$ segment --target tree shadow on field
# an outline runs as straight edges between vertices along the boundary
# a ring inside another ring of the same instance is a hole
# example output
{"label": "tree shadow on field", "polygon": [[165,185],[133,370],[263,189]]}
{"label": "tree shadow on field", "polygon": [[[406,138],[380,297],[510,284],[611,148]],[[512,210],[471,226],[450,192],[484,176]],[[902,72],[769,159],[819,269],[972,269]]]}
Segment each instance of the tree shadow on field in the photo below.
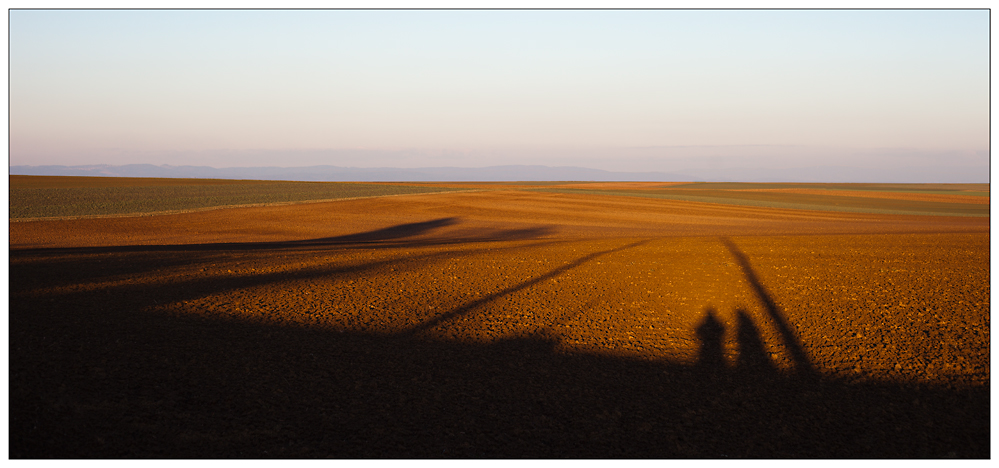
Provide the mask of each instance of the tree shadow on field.
{"label": "tree shadow on field", "polygon": [[536,238],[550,233],[551,229],[544,226],[520,229],[481,229],[464,232],[460,235],[432,237],[424,237],[442,228],[459,224],[462,220],[457,217],[447,217],[428,221],[402,224],[360,233],[312,239],[281,241],[237,242],[149,245],[131,245],[90,247],[17,249],[18,254],[23,256],[38,255],[50,255],[62,253],[83,254],[95,254],[141,252],[154,252],[245,251],[308,248],[323,248],[364,247],[370,245],[402,247],[411,247],[529,239]]}
{"label": "tree shadow on field", "polygon": [[[148,312],[154,298],[173,301],[259,283],[195,281],[176,287],[153,289],[127,286],[51,294],[43,301],[30,294],[74,268],[96,268],[105,263],[145,261],[131,251],[82,255],[72,266],[11,263],[9,457],[14,458],[454,458],[727,458],[845,457],[856,458],[990,457],[988,385],[963,387],[888,381],[849,382],[822,376],[811,364],[783,314],[757,278],[747,257],[730,241],[725,241],[782,337],[795,368],[780,371],[766,354],[759,329],[746,310],[736,310],[739,357],[730,366],[722,349],[726,328],[710,307],[695,330],[701,348],[696,363],[564,351],[556,339],[542,334],[480,344],[433,339],[424,332],[441,328],[480,305],[636,243],[590,255],[509,288],[439,314],[403,333],[375,334]],[[404,240],[407,235],[389,230],[381,239]],[[338,270],[307,273],[336,276]],[[259,281],[282,281],[289,278],[274,276]]]}
{"label": "tree shadow on field", "polygon": [[[161,245],[135,245],[67,248],[39,248],[11,250],[11,260],[24,261],[22,268],[40,270],[29,273],[35,278],[30,282],[46,284],[51,287],[93,282],[108,278],[135,276],[179,266],[202,265],[208,267],[239,257],[251,258],[256,253],[286,252],[290,255],[307,255],[358,249],[397,249],[401,251],[426,247],[532,240],[538,239],[552,232],[549,227],[541,226],[518,229],[469,229],[435,236],[435,231],[460,224],[460,218],[448,217],[428,221],[402,224],[366,232],[333,237],[275,242],[209,243]],[[428,253],[406,254],[406,259],[394,258],[357,266],[322,266],[290,273],[285,272],[268,275],[257,274],[244,276],[232,275],[213,283],[212,288],[231,289],[246,287],[283,280],[300,279],[364,271],[394,263],[450,258],[454,253]],[[459,255],[480,252],[483,247],[478,250],[466,249]],[[113,260],[106,256],[125,255],[124,259]],[[184,286],[174,283],[170,289]],[[146,284],[138,288],[149,288]]]}

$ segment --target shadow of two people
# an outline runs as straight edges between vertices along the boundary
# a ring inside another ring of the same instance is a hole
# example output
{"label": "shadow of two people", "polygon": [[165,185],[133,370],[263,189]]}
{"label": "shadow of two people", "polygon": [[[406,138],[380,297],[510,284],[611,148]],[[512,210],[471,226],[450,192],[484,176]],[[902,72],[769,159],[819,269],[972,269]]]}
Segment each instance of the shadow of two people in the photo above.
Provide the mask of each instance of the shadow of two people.
{"label": "shadow of two people", "polygon": [[[176,301],[290,279],[280,276],[224,282],[212,277],[150,290],[148,286],[66,290],[40,299],[31,293],[41,285],[73,284],[84,271],[154,271],[166,257],[147,258],[134,251],[107,252],[64,264],[55,256],[36,265],[11,264],[10,343],[10,457],[15,458],[210,457],[362,458],[521,457],[629,458],[704,457],[989,457],[989,385],[960,389],[893,381],[859,382],[802,378],[801,369],[812,369],[791,325],[755,275],[746,256],[728,243],[760,301],[768,324],[774,327],[797,372],[776,371],[768,358],[761,335],[747,311],[736,310],[739,356],[732,371],[723,356],[726,327],[711,308],[696,330],[702,351],[697,364],[560,350],[555,339],[529,336],[489,344],[433,339],[419,333],[456,318],[504,294],[522,290],[611,251],[594,253],[553,271],[442,314],[409,333],[390,335],[357,331],[288,326],[229,319],[144,312],[156,297]],[[402,225],[339,241],[397,242],[451,223],[443,219],[412,225]],[[306,278],[343,272],[324,270],[293,277]]]}
{"label": "shadow of two people", "polygon": [[[754,323],[748,312],[742,309],[737,309],[737,330],[736,335],[738,346],[738,356],[735,363],[735,370],[770,373],[776,372],[776,367],[769,357],[759,330]],[[700,347],[697,364],[700,368],[707,369],[723,370],[729,367],[725,359],[724,342],[726,327],[717,317],[717,311],[708,306],[705,316],[695,330],[700,342]]]}

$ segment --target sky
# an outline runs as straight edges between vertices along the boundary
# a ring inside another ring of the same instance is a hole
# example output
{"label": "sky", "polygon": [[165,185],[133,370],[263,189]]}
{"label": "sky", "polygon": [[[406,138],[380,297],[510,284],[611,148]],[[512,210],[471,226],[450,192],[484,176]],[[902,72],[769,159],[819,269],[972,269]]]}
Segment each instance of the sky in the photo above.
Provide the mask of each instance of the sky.
{"label": "sky", "polygon": [[989,10],[10,10],[9,15],[9,165],[151,164],[233,166],[474,167],[507,164],[569,165],[611,170],[676,172],[693,167],[778,168],[852,164],[870,171],[890,171],[902,165],[962,167],[989,179]]}

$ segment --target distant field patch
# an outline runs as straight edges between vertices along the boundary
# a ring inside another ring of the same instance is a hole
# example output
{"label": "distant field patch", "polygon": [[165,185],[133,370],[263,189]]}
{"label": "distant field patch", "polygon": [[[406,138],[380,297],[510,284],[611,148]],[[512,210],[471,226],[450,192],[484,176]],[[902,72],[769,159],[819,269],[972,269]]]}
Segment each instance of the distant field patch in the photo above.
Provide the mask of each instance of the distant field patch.
{"label": "distant field patch", "polygon": [[538,188],[533,190],[562,193],[641,197],[759,207],[884,214],[989,217],[989,196],[988,185],[974,184],[778,184],[723,183],[693,183],[660,188],[606,190],[575,188]]}
{"label": "distant field patch", "polygon": [[935,184],[865,183],[755,183],[733,182],[696,182],[679,184],[670,187],[679,189],[714,190],[748,190],[771,189],[814,189],[860,191],[897,192],[972,195],[989,197],[990,184],[971,183],[965,184],[949,184],[945,183]]}
{"label": "distant field patch", "polygon": [[975,204],[990,204],[989,192],[962,192],[958,193],[926,191],[922,192],[910,191],[881,191],[859,190],[801,189],[756,189],[747,191],[752,191],[806,194],[815,195],[850,197],[892,199],[901,200]]}
{"label": "distant field patch", "polygon": [[218,207],[302,202],[366,197],[444,192],[462,190],[457,188],[397,185],[376,183],[287,182],[226,180],[117,178],[81,177],[10,176],[10,220],[20,219],[107,216],[197,210]]}

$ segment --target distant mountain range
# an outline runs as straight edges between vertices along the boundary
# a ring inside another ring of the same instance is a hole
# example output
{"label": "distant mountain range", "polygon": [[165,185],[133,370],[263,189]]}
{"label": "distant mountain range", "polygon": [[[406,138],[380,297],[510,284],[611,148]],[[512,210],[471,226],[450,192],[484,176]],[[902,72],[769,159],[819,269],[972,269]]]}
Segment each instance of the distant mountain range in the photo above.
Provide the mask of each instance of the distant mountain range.
{"label": "distant mountain range", "polygon": [[581,167],[529,165],[512,165],[475,168],[445,167],[410,168],[361,168],[324,165],[304,167],[240,167],[218,168],[203,166],[178,166],[143,164],[119,165],[57,166],[10,166],[9,175],[31,175],[236,179],[263,180],[388,182],[529,181],[681,181],[798,182],[889,183],[989,183],[989,169],[958,165],[923,167],[900,165],[888,171],[845,166],[819,166],[790,168],[742,167],[720,167],[709,169],[686,169],[681,173],[647,172],[615,172]]}
{"label": "distant mountain range", "polygon": [[518,165],[475,168],[443,167],[419,168],[357,168],[332,166],[288,167],[244,167],[216,168],[204,166],[159,166],[148,164],[132,164],[122,166],[100,165],[72,166],[10,166],[10,175],[44,175],[122,177],[191,178],[314,181],[382,181],[386,182],[459,181],[684,181],[692,179],[683,175],[654,172],[615,172],[577,167],[557,167]]}

